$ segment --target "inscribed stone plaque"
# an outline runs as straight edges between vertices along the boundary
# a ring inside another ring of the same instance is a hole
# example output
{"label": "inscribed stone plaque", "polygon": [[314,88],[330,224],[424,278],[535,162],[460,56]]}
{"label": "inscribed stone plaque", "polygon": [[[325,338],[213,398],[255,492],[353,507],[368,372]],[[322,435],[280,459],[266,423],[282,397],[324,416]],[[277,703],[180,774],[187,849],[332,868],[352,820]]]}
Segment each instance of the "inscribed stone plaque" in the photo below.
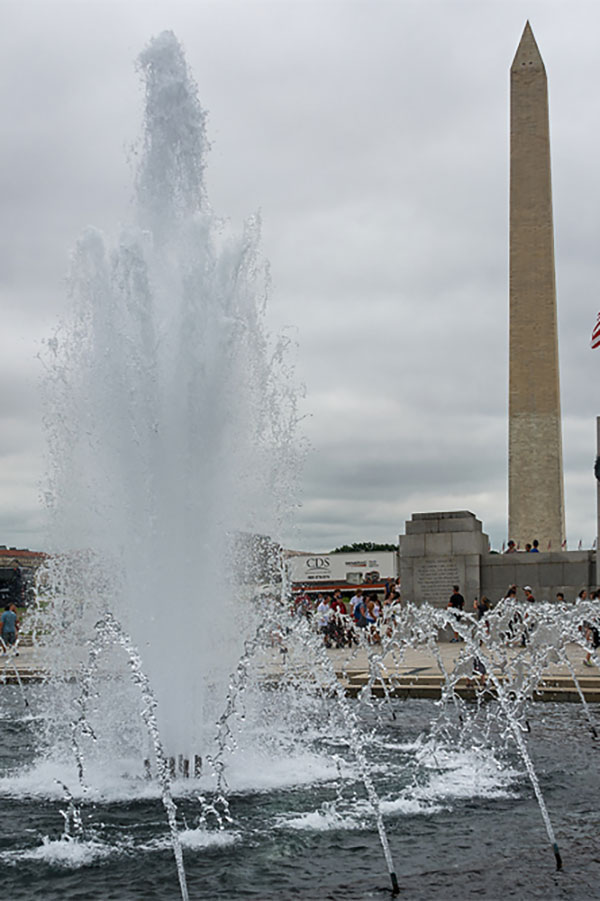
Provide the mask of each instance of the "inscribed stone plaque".
{"label": "inscribed stone plaque", "polygon": [[452,592],[452,586],[460,583],[458,569],[455,560],[451,557],[440,557],[430,560],[424,560],[416,564],[414,572],[414,580],[415,596],[421,600],[428,602],[435,606],[445,606]]}

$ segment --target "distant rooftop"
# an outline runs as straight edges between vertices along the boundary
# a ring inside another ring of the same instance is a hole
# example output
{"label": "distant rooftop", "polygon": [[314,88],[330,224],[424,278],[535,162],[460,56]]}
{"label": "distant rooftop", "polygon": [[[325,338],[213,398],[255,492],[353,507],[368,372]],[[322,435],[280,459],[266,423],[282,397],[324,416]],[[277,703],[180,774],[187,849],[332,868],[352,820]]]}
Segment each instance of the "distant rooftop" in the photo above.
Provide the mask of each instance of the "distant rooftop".
{"label": "distant rooftop", "polygon": [[47,556],[45,552],[35,551],[13,547],[8,547],[5,545],[0,545],[0,559],[9,557],[10,558],[15,558],[40,559]]}

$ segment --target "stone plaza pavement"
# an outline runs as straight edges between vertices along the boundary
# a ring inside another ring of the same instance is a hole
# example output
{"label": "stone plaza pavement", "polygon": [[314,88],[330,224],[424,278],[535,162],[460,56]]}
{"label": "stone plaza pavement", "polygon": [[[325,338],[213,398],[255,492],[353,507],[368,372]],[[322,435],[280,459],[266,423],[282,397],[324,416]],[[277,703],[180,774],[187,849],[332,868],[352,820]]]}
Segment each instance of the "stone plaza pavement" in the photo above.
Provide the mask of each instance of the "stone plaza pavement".
{"label": "stone plaza pavement", "polygon": [[[388,687],[393,697],[411,697],[440,698],[445,678],[433,654],[426,646],[419,648],[405,648],[401,661],[396,661],[390,653],[383,660],[384,672],[392,679]],[[545,669],[531,699],[538,701],[556,701],[581,702],[581,697],[567,665],[554,664]],[[356,696],[369,680],[369,669],[367,653],[364,649],[352,652],[346,649],[328,651],[337,673],[349,695]],[[585,653],[578,644],[567,645],[567,655],[580,688],[587,702],[600,702],[600,668],[584,666]],[[451,674],[460,660],[465,646],[461,643],[439,642],[436,647],[446,673]],[[455,684],[456,692],[465,698],[474,698],[483,686],[495,694],[489,678],[484,683],[475,673],[473,678],[460,678]],[[508,661],[516,665],[520,659],[527,674],[529,666],[529,656],[526,649],[510,647],[505,650]],[[380,683],[372,686],[377,694],[383,694],[383,687]],[[494,673],[502,683],[506,682],[499,667]]]}
{"label": "stone plaza pavement", "polygon": [[[427,647],[417,648],[405,648],[402,661],[395,660],[390,653],[384,660],[384,679],[390,678],[389,691],[395,697],[440,698],[444,683],[444,677],[434,656]],[[0,655],[0,684],[15,684],[20,680],[23,684],[43,681],[45,666],[43,649],[25,645],[18,648],[18,657],[12,652]],[[356,696],[370,679],[367,651],[362,649],[332,649],[327,652],[341,682],[350,696]],[[532,696],[534,701],[567,701],[580,702],[580,695],[567,666],[553,664],[545,670]],[[567,645],[567,654],[580,688],[588,702],[600,702],[600,668],[583,666],[585,653],[579,645]],[[260,669],[266,681],[276,680],[288,664],[277,647],[261,661]],[[437,647],[443,667],[451,674],[466,647],[462,643],[438,642]],[[457,692],[466,698],[473,697],[483,684],[476,678],[462,677],[455,685]],[[506,648],[508,660],[515,663],[521,659],[526,673],[529,659],[527,651],[520,648]],[[372,686],[375,693],[383,693],[383,687],[379,680]],[[487,679],[486,685],[493,695],[493,687]],[[494,673],[503,681],[501,669]]]}
{"label": "stone plaza pavement", "polygon": [[23,683],[42,681],[45,669],[44,664],[44,654],[42,649],[33,647],[30,642],[23,645],[19,642],[16,652],[11,650],[6,653],[0,653],[0,684],[14,684],[18,682],[17,675]]}

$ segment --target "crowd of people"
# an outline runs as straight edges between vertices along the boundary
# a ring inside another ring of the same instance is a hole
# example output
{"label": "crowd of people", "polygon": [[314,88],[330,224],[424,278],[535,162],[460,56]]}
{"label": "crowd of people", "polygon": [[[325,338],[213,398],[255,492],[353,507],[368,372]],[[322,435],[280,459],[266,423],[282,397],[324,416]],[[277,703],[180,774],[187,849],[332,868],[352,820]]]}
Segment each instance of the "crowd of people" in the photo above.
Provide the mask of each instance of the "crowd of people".
{"label": "crowd of people", "polygon": [[385,584],[384,599],[380,601],[378,593],[357,587],[352,595],[342,595],[341,589],[334,590],[332,594],[319,592],[314,599],[304,592],[297,594],[294,599],[294,611],[298,614],[314,620],[327,648],[337,648],[350,647],[359,643],[358,632],[362,631],[369,643],[380,643],[383,630],[389,630],[391,626],[391,607],[401,599],[398,580],[389,580]]}
{"label": "crowd of people", "polygon": [[[366,587],[357,587],[352,594],[337,589],[330,593],[320,592],[313,597],[303,591],[294,596],[294,612],[311,620],[320,633],[327,648],[342,648],[358,645],[361,631],[369,643],[381,643],[382,635],[391,634],[394,616],[393,607],[401,600],[399,580],[390,580],[386,583],[383,601],[375,590],[370,590]],[[532,610],[536,600],[531,586],[510,585],[504,595],[495,604],[485,595],[475,598],[472,605],[472,614],[478,622],[486,619],[489,612],[506,604],[513,604],[515,608],[503,635],[507,643],[527,646],[535,626]],[[600,646],[600,620],[592,622],[583,619],[581,629],[590,650],[583,662],[586,666],[593,666],[592,657]],[[465,612],[465,598],[461,593],[458,585],[454,585],[447,606],[451,610],[457,627]],[[600,589],[590,591],[582,589],[573,602],[600,601]],[[452,642],[458,642],[462,639],[457,628],[453,628]],[[556,595],[556,603],[565,603],[565,594],[559,591]]]}
{"label": "crowd of people", "polygon": [[[532,587],[526,584],[522,588],[524,605],[519,609],[515,609],[508,623],[504,638],[508,644],[516,643],[526,648],[535,625],[532,613],[532,607],[536,602]],[[582,663],[588,667],[594,666],[592,659],[600,645],[600,605],[598,611],[598,619],[594,622],[584,619],[580,628],[590,649]],[[459,586],[455,585],[447,605],[453,611],[457,624],[460,620],[465,607],[465,600],[459,590]],[[482,620],[493,607],[489,597],[474,598],[473,611],[478,621]],[[510,584],[506,593],[498,602],[494,609],[507,603],[513,603],[519,601],[518,586]],[[589,592],[584,587],[572,602],[600,601],[600,589]],[[566,603],[564,592],[557,592],[555,601],[560,604]],[[458,632],[453,630],[452,642],[457,642],[462,640]]]}
{"label": "crowd of people", "polygon": [[[525,552],[534,553],[539,553],[539,542],[537,539],[533,539],[532,543],[528,542],[525,545]],[[513,540],[509,540],[507,544],[506,549],[502,548],[504,553],[512,553],[520,551],[520,547],[517,546]]]}

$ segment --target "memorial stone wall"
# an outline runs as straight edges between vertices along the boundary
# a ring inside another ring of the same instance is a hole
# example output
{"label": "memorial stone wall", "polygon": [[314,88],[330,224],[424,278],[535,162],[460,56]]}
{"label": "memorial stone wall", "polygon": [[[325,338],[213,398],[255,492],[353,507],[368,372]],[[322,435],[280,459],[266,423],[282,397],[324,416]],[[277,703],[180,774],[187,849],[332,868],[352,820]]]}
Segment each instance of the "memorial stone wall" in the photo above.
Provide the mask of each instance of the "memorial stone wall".
{"label": "memorial stone wall", "polygon": [[419,604],[427,602],[437,607],[446,607],[455,583],[466,600],[465,610],[472,610],[473,598],[485,595],[495,604],[506,592],[510,584],[520,587],[519,597],[523,597],[523,586],[530,586],[537,601],[555,601],[557,592],[561,592],[567,601],[574,601],[581,589],[594,590],[599,588],[595,552],[591,550],[501,554],[490,552],[488,536],[483,532],[481,521],[468,511],[413,514],[405,526],[406,534],[399,536],[399,564],[402,598]]}
{"label": "memorial stone wall", "polygon": [[481,522],[471,513],[467,511],[433,513],[415,513],[406,524],[406,534],[399,537],[400,572],[403,598],[419,603],[427,602],[438,607],[446,606],[454,584],[458,585],[468,604],[480,593],[481,556],[488,553],[489,537],[483,533]]}

